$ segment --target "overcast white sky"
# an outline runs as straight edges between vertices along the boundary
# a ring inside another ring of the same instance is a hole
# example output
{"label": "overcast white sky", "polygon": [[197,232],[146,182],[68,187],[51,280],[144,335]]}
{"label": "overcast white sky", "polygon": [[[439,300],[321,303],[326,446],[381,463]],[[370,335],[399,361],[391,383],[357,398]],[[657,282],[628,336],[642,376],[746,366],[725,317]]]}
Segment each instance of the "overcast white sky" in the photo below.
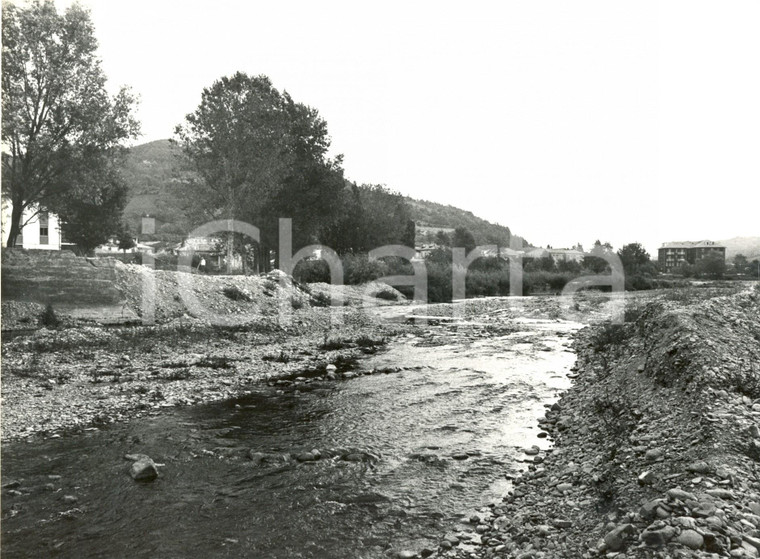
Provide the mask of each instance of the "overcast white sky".
{"label": "overcast white sky", "polygon": [[287,89],[295,100],[316,107],[328,123],[335,153],[343,153],[347,178],[360,183],[381,183],[410,196],[452,204],[504,225],[536,244],[560,247],[582,242],[587,248],[597,237],[616,246],[639,240],[652,253],[664,241],[760,235],[760,2],[547,1],[465,2],[382,2],[368,7],[359,2],[249,1],[86,0],[81,3],[91,8],[105,69],[113,85],[129,84],[140,96],[144,141],[171,137],[175,125],[198,105],[202,89],[220,77],[238,71],[269,76],[278,89]]}

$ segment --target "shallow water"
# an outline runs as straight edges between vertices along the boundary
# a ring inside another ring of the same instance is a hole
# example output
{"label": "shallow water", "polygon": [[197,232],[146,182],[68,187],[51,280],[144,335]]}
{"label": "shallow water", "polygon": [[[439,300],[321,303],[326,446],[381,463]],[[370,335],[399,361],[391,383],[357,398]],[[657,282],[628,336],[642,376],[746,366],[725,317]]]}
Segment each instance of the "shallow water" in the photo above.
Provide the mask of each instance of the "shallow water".
{"label": "shallow water", "polygon": [[[496,337],[477,332],[451,337],[452,327],[430,327],[426,336],[405,338],[360,364],[360,371],[401,369],[390,374],[378,373],[336,382],[315,381],[289,389],[264,388],[241,399],[211,405],[173,409],[126,424],[58,439],[8,444],[3,447],[2,481],[20,480],[19,495],[3,493],[2,557],[104,557],[138,556],[175,557],[366,558],[385,557],[388,550],[434,548],[441,535],[479,508],[502,496],[510,487],[506,476],[525,468],[524,446],[548,446],[546,439],[537,438],[536,421],[569,383],[566,374],[574,359],[567,334],[578,326],[567,322],[526,320],[523,331]],[[163,465],[159,479],[147,485],[131,481],[124,453],[144,452]],[[324,457],[311,463],[282,458],[318,448]],[[278,456],[258,465],[248,457],[249,450]]]}

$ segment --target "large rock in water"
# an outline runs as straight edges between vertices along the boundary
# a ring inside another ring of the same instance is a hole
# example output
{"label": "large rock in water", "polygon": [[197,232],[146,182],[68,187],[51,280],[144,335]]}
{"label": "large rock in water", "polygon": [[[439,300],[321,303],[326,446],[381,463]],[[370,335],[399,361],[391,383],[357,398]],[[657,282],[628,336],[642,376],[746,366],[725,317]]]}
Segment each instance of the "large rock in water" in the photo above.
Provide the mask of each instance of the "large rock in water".
{"label": "large rock in water", "polygon": [[142,456],[139,460],[135,461],[130,468],[130,474],[135,481],[146,482],[155,480],[158,476],[156,465],[153,460],[146,456]]}

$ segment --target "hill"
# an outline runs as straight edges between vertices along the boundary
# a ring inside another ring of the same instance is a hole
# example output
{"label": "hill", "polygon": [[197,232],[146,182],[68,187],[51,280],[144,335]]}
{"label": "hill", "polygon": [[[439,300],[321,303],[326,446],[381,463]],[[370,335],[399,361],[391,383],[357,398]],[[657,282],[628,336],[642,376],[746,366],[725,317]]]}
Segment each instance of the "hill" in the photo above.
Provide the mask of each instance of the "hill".
{"label": "hill", "polygon": [[430,201],[408,198],[404,198],[410,209],[412,217],[419,229],[430,230],[434,233],[439,229],[445,230],[463,227],[472,232],[477,244],[497,244],[501,246],[508,246],[516,241],[524,240],[512,234],[509,227],[492,223],[476,216],[472,212]]}
{"label": "hill", "polygon": [[[129,188],[129,198],[124,213],[125,219],[135,233],[139,233],[141,217],[146,214],[155,217],[157,222],[157,233],[162,236],[169,235],[179,235],[189,230],[182,207],[182,186],[192,175],[190,164],[184,159],[180,149],[168,140],[158,140],[131,147],[122,170],[122,175]],[[448,205],[405,197],[412,218],[422,231],[441,229],[447,230],[462,226],[472,232],[477,244],[497,244],[504,246],[521,239],[512,235],[509,227],[489,222],[476,216],[471,212]]]}
{"label": "hill", "polygon": [[168,140],[158,140],[130,148],[122,170],[122,175],[129,188],[129,198],[124,213],[124,217],[134,233],[139,233],[140,220],[143,215],[150,215],[156,218],[158,233],[171,234],[182,234],[186,228],[185,219],[179,194],[181,185],[191,172],[188,162],[184,160],[180,150]]}
{"label": "hill", "polygon": [[760,258],[760,237],[735,237],[730,239],[718,241],[718,243],[726,247],[726,259],[731,260],[738,254],[743,254],[750,261]]}

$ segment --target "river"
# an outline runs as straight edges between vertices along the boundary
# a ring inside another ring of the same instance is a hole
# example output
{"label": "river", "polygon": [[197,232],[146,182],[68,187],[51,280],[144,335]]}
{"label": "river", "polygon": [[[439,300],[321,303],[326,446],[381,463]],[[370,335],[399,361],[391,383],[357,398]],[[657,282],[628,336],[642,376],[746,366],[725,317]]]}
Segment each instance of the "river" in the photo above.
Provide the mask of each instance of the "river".
{"label": "river", "polygon": [[[545,410],[571,382],[567,375],[574,360],[569,335],[581,325],[557,320],[523,319],[512,332],[493,332],[478,326],[433,325],[390,344],[388,349],[361,362],[354,378],[332,382],[316,380],[289,387],[265,386],[240,399],[202,406],[171,409],[127,423],[60,438],[5,444],[2,459],[3,482],[20,481],[12,495],[3,491],[2,557],[157,557],[380,558],[399,550],[434,549],[444,533],[463,527],[462,521],[510,489],[509,478],[526,467],[525,446],[549,447],[549,440],[540,437],[536,422]],[[145,453],[161,464],[159,478],[153,483],[135,483],[129,476],[124,453]],[[292,457],[317,449],[320,459],[300,462]]]}

